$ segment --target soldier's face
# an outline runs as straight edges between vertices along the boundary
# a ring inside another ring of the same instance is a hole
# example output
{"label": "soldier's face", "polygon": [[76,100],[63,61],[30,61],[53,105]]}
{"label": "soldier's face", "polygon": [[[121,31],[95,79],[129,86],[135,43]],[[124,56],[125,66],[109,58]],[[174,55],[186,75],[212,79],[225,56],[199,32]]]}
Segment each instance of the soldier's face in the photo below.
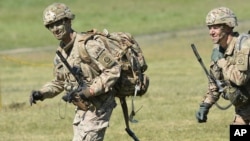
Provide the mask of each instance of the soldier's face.
{"label": "soldier's face", "polygon": [[213,43],[216,44],[221,44],[223,42],[227,35],[223,29],[223,25],[219,24],[215,25],[210,25],[208,26],[209,32],[209,34],[211,38]]}
{"label": "soldier's face", "polygon": [[61,40],[67,39],[71,30],[71,25],[69,21],[69,20],[62,19],[62,20],[57,21],[46,26],[49,29],[56,39]]}

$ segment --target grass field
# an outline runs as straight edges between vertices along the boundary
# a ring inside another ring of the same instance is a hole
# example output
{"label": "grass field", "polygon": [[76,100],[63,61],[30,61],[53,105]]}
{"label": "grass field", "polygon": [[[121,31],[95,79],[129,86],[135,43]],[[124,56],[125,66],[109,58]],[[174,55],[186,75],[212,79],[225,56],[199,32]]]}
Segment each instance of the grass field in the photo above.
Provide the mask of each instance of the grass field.
{"label": "grass field", "polygon": [[[133,33],[140,43],[147,60],[149,68],[147,73],[150,77],[150,88],[145,96],[136,98],[136,109],[143,108],[134,116],[139,122],[135,124],[131,124],[131,127],[141,141],[229,141],[229,124],[233,118],[234,110],[232,107],[226,111],[222,111],[215,107],[212,108],[208,116],[208,122],[204,124],[198,124],[195,118],[195,113],[198,108],[199,102],[206,91],[207,81],[203,71],[196,59],[191,49],[190,44],[195,43],[199,52],[202,57],[205,64],[208,64],[209,60],[212,43],[210,41],[204,22],[205,16],[209,10],[217,6],[221,6],[226,1],[220,0],[215,1],[207,0],[202,1],[196,0],[180,0],[177,2],[173,0],[159,0],[155,1],[145,0],[132,1],[110,0],[109,3],[105,1],[75,0],[62,0],[62,2],[68,3],[78,16],[74,23],[75,29],[86,30],[96,26],[98,29],[107,28],[113,31],[127,31]],[[2,33],[0,37],[1,42],[0,55],[1,72],[0,76],[1,94],[0,125],[0,141],[70,141],[72,137],[72,129],[71,125],[74,113],[74,107],[61,101],[61,94],[53,99],[49,99],[32,106],[29,105],[28,101],[31,90],[38,89],[46,82],[52,79],[52,60],[54,56],[57,42],[43,26],[41,21],[42,11],[50,2],[49,0],[25,1],[18,0],[14,1],[4,0],[0,2],[0,29]],[[105,137],[105,141],[127,141],[131,140],[124,130],[125,126],[119,100],[117,100],[118,105],[115,109],[112,116],[110,126]],[[232,8],[241,20],[236,30],[243,32],[248,31],[248,24],[241,24],[249,18],[248,6],[241,3],[249,1],[245,0],[236,3],[232,0],[227,0],[226,6]],[[218,104],[226,105],[229,103],[221,99]],[[128,98],[128,103],[130,107],[130,98]]]}

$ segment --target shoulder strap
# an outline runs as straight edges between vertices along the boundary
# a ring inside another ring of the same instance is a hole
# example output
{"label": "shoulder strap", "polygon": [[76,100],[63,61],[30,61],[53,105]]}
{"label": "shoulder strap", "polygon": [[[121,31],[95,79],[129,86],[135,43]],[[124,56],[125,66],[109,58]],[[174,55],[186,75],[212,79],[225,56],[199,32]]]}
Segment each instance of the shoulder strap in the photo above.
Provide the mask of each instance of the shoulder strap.
{"label": "shoulder strap", "polygon": [[85,46],[86,42],[92,38],[93,38],[93,34],[94,35],[92,31],[86,31],[88,32],[84,33],[77,34],[76,41],[75,43],[77,44],[79,54],[82,60],[87,63],[90,63],[91,61],[90,57],[85,48]]}
{"label": "shoulder strap", "polygon": [[100,70],[98,66],[92,61],[91,60],[91,59],[85,47],[86,42],[91,39],[93,39],[94,35],[95,35],[95,31],[93,30],[89,31],[85,32],[87,33],[81,34],[77,34],[76,41],[79,54],[80,57],[83,62],[89,64],[92,68],[98,72],[100,72]]}
{"label": "shoulder strap", "polygon": [[248,39],[250,35],[246,33],[241,33],[243,34],[240,34],[237,40],[235,48],[238,50],[241,50],[241,45],[244,40]]}

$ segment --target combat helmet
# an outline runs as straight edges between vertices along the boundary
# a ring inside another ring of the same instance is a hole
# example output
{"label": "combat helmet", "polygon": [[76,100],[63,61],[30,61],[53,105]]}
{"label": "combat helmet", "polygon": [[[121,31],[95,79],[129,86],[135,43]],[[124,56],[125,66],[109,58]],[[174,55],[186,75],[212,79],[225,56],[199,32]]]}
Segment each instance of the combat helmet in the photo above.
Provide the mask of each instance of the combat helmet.
{"label": "combat helmet", "polygon": [[237,20],[237,18],[233,12],[233,11],[226,7],[221,7],[213,9],[207,14],[206,19],[206,25],[224,24],[228,25],[228,26],[233,28],[234,27],[238,25]]}
{"label": "combat helmet", "polygon": [[43,22],[46,27],[47,25],[55,22],[60,20],[64,18],[67,18],[73,20],[75,16],[71,11],[65,4],[61,3],[54,3],[50,5],[43,11]]}

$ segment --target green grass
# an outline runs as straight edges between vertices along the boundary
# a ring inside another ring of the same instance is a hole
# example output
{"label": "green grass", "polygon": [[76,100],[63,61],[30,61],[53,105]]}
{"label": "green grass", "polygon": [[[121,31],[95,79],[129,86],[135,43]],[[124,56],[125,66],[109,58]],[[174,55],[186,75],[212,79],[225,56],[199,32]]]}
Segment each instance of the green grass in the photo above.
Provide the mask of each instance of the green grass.
{"label": "green grass", "polygon": [[[210,9],[216,6],[224,5],[228,6],[234,10],[240,20],[247,20],[248,16],[248,6],[231,0],[224,3],[220,0],[212,2],[208,0],[201,1],[197,0],[160,0],[154,1],[146,0],[130,1],[112,0],[108,1],[74,0],[61,0],[68,4],[77,15],[76,19],[73,24],[75,28],[84,31],[93,27],[97,27],[98,29],[107,28],[113,31],[127,31],[133,33],[140,43],[147,60],[149,68],[147,73],[150,77],[150,87],[147,94],[140,98],[136,98],[136,108],[144,107],[137,113],[135,118],[140,121],[136,124],[131,124],[131,127],[141,141],[229,141],[229,123],[233,120],[234,109],[232,108],[226,111],[222,111],[215,107],[212,108],[209,114],[207,123],[203,124],[198,124],[194,116],[202,96],[206,93],[207,80],[201,67],[195,57],[191,49],[190,44],[195,43],[200,54],[205,64],[208,64],[212,44],[209,38],[204,22],[205,16]],[[61,95],[54,98],[39,102],[31,107],[28,102],[29,97],[31,90],[38,89],[46,82],[52,79],[52,62],[55,52],[57,42],[43,26],[41,19],[43,10],[50,2],[47,0],[38,0],[34,1],[30,0],[22,1],[21,0],[11,1],[4,0],[0,2],[0,31],[1,47],[0,62],[1,66],[0,70],[1,98],[0,123],[0,141],[13,141],[17,140],[24,141],[70,141],[73,133],[71,125],[74,113],[74,107],[61,101]],[[115,109],[111,119],[110,126],[105,137],[105,141],[126,141],[131,139],[124,130],[125,126],[119,100],[117,100],[118,105]],[[18,48],[33,48],[32,50],[13,52],[2,52],[5,50]],[[192,31],[187,29],[197,28],[201,27],[205,30]],[[248,31],[248,26],[241,28],[237,28],[241,31]],[[166,36],[161,36],[151,33],[161,33],[167,32]],[[227,101],[221,100],[218,102],[223,105],[229,104]],[[243,0],[241,1],[246,3],[249,1]],[[129,107],[131,101],[128,99]],[[65,118],[61,120],[60,115]],[[147,34],[147,37],[141,34]]]}
{"label": "green grass", "polygon": [[[154,1],[150,0],[136,0],[138,1],[130,0],[126,1],[120,0],[108,0],[102,1],[94,0],[96,1],[88,0],[60,0],[68,5],[76,16],[76,18],[73,22],[74,29],[78,31],[85,31],[93,28],[102,29],[106,28],[112,31],[126,31],[138,35],[151,33],[167,32],[177,30],[181,30],[189,28],[204,27],[205,17],[209,10],[218,6],[227,6],[234,10],[239,18],[239,20],[248,20],[249,14],[248,5],[244,4],[248,2],[247,0],[243,0],[240,2],[236,3],[232,0],[228,0],[226,3],[222,0],[211,2],[211,0],[202,0],[204,1],[196,0],[158,0]],[[3,50],[17,48],[36,48],[51,45],[55,45],[57,41],[53,37],[44,27],[42,21],[42,11],[52,2],[48,0],[35,0],[37,1],[29,0],[17,0],[13,1],[5,0],[0,1],[0,27],[1,35],[0,33],[1,46],[0,50]]]}
{"label": "green grass", "polygon": [[[136,99],[136,108],[144,107],[137,113],[135,118],[140,121],[136,124],[131,124],[131,127],[141,141],[149,141],[153,140],[160,141],[166,140],[175,141],[194,141],[199,140],[210,141],[212,135],[214,141],[227,141],[229,137],[229,124],[233,117],[233,107],[226,111],[222,111],[214,107],[211,110],[206,124],[198,124],[194,115],[203,94],[205,94],[207,81],[203,71],[192,52],[190,43],[196,43],[198,50],[203,58],[203,61],[207,64],[209,60],[210,42],[203,40],[208,38],[206,32],[198,37],[191,37],[187,35],[177,35],[158,42],[152,42],[148,44],[148,40],[144,42],[140,39],[141,44],[149,66],[147,73],[150,77],[150,87],[148,93],[144,96]],[[74,108],[71,104],[65,106],[65,102],[60,101],[62,94],[55,98],[46,100],[30,107],[28,103],[29,95],[32,89],[37,89],[52,78],[52,74],[51,61],[54,54],[53,49],[46,51],[33,52],[14,54],[7,54],[10,59],[1,60],[2,67],[1,67],[2,108],[0,112],[0,126],[4,128],[0,129],[1,140],[8,141],[20,140],[27,141],[38,140],[55,141],[70,140],[72,136],[72,129],[71,124],[74,113]],[[110,126],[107,131],[105,140],[110,141],[114,141],[119,140],[124,141],[131,140],[124,130],[125,126],[119,101],[117,100],[118,105],[115,109],[112,116]],[[222,100],[219,103],[226,104],[228,103]],[[59,119],[61,114],[65,119]],[[21,60],[22,63],[13,60]],[[128,99],[129,107],[131,101]]]}

